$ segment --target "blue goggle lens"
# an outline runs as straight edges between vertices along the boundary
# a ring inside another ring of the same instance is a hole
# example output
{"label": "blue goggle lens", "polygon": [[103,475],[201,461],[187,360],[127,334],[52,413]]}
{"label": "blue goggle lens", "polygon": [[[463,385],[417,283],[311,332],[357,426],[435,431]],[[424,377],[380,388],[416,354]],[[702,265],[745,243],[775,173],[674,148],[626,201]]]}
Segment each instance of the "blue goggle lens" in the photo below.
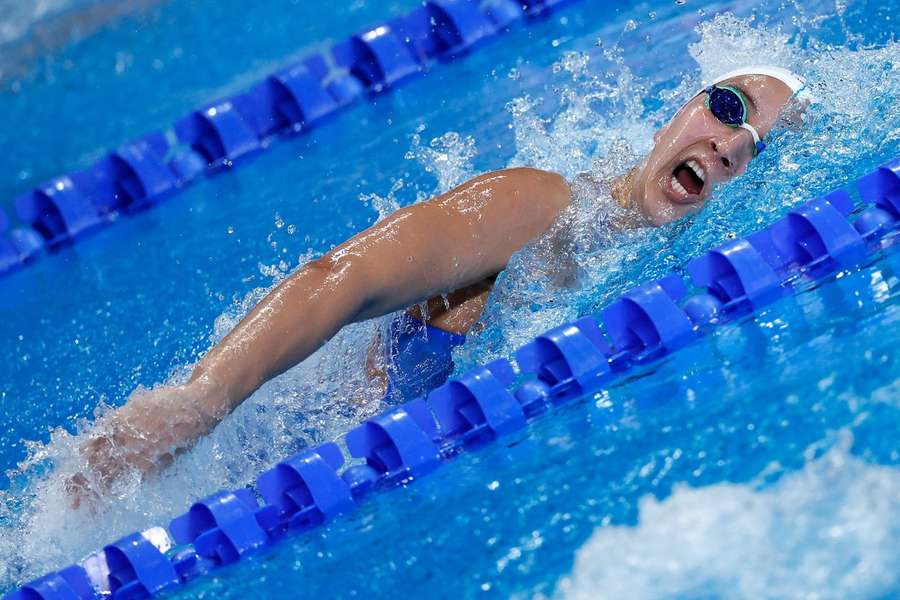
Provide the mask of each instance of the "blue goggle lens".
{"label": "blue goggle lens", "polygon": [[736,127],[741,125],[746,120],[746,108],[744,102],[735,91],[728,88],[713,86],[707,89],[707,104],[710,110],[716,118],[724,124]]}

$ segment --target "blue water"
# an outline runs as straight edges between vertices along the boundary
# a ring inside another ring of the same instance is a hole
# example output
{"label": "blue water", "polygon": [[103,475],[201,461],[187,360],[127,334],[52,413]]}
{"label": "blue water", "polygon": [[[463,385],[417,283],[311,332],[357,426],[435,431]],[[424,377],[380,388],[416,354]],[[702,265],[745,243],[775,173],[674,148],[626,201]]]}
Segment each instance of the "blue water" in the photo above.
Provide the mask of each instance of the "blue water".
{"label": "blue water", "polygon": [[[102,403],[119,405],[135,387],[178,378],[280,275],[376,220],[379,210],[408,203],[482,170],[523,163],[557,169],[570,176],[601,159],[614,163],[626,141],[637,154],[646,149],[652,132],[694,88],[699,70],[714,72],[741,57],[783,59],[814,79],[821,102],[805,131],[780,135],[743,178],[722,188],[702,216],[666,228],[624,236],[606,250],[581,258],[590,281],[569,294],[530,283],[527,251],[501,279],[482,334],[472,338],[457,357],[463,365],[505,353],[532,335],[567,318],[593,311],[626,288],[680,265],[703,249],[768,223],[792,204],[850,181],[900,152],[900,57],[888,2],[738,3],[597,3],[585,0],[367,103],[360,104],[309,135],[282,141],[235,171],[200,183],[152,210],[129,218],[0,281],[0,333],[8,351],[0,369],[2,500],[0,507],[0,589],[75,560],[119,535],[166,521],[200,495],[251,481],[254,474],[298,447],[334,437],[379,408],[376,401],[349,406],[372,325],[354,326],[310,360],[262,390],[160,480],[128,488],[104,505],[103,520],[66,511],[58,483],[72,452],[71,432]],[[767,597],[885,598],[900,594],[900,404],[896,250],[889,247],[873,263],[790,298],[671,357],[662,365],[542,419],[513,441],[465,456],[411,487],[380,496],[356,514],[188,588],[187,597],[287,596],[379,597],[406,592],[437,597]],[[320,42],[412,8],[413,2],[304,3],[262,2],[249,12],[242,3],[172,0],[112,21],[96,33],[26,62],[0,92],[0,143],[17,148],[0,162],[0,203],[53,175],[85,165],[117,142],[167,124],[192,106],[242,87]]]}

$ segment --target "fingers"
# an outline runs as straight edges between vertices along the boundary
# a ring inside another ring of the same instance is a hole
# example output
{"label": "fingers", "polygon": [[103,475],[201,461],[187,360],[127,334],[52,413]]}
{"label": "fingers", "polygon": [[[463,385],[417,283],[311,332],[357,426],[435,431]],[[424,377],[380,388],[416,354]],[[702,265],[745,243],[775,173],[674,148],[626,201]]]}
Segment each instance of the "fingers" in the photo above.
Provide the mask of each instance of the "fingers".
{"label": "fingers", "polygon": [[137,389],[125,405],[99,419],[90,437],[80,445],[79,451],[88,468],[65,481],[66,491],[71,498],[73,509],[86,504],[92,504],[118,481],[129,475],[142,478],[166,468],[178,453],[191,447],[197,439],[209,432],[219,420],[206,414],[202,409],[201,399],[184,386],[158,388],[153,390]]}

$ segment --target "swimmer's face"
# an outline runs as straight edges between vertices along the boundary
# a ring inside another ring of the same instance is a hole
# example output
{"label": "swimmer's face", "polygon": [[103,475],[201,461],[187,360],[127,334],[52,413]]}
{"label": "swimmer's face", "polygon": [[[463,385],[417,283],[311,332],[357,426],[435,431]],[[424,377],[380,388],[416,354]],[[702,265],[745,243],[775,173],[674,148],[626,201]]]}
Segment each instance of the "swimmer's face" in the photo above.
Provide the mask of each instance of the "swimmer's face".
{"label": "swimmer's face", "polygon": [[[754,143],[751,133],[745,129],[729,127],[718,120],[704,104],[706,94],[699,94],[686,104],[655,136],[655,146],[634,177],[631,193],[634,205],[638,207],[651,225],[658,226],[699,210],[711,194],[715,185],[743,174],[753,156]],[[722,81],[720,85],[730,85],[740,89],[748,100],[749,123],[755,127],[763,138],[772,128],[792,94],[789,87],[777,79],[763,75],[745,75]]]}

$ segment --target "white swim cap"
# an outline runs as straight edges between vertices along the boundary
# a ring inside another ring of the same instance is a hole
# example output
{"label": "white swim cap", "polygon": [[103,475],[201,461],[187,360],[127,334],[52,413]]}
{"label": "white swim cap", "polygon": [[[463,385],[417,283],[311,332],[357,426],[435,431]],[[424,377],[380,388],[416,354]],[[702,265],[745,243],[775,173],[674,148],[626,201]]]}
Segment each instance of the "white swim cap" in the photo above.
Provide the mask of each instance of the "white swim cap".
{"label": "white swim cap", "polygon": [[805,82],[797,75],[788,69],[776,66],[766,65],[753,65],[735,69],[715,78],[710,82],[704,82],[704,91],[708,85],[720,83],[725,80],[740,76],[751,75],[763,75],[775,78],[783,83],[790,88],[794,96],[804,96],[811,100]]}

